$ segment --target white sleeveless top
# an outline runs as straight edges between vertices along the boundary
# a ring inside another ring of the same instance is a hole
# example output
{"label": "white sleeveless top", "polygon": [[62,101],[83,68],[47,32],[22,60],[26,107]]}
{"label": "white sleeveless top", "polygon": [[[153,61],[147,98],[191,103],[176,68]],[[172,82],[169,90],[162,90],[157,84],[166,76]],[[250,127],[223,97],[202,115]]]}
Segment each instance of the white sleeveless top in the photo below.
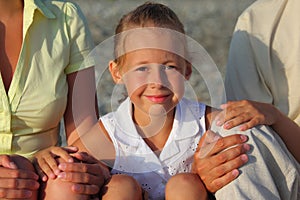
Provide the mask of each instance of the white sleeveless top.
{"label": "white sleeveless top", "polygon": [[138,134],[132,119],[132,105],[128,97],[119,107],[116,112],[112,112],[100,118],[112,141],[116,152],[116,156],[113,168],[111,174],[126,174],[135,178],[140,184],[143,189],[149,193],[149,199],[164,199],[165,193],[165,186],[170,177],[176,174],[186,172],[190,172],[193,160],[193,155],[197,148],[198,143],[205,130],[205,105],[200,103],[191,101],[183,98],[177,106],[172,129],[167,141],[159,156],[156,155],[145,142],[142,137]]}

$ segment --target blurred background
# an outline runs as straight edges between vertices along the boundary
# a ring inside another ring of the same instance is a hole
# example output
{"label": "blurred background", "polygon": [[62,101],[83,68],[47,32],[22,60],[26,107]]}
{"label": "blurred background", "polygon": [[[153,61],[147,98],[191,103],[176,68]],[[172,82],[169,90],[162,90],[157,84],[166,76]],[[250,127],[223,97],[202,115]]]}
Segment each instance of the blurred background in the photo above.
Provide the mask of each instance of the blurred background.
{"label": "blurred background", "polygon": [[[152,1],[162,3],[170,7],[178,16],[184,25],[186,30],[187,35],[195,40],[205,48],[216,64],[223,78],[226,67],[229,45],[236,21],[238,17],[244,9],[254,2],[254,0],[162,0],[158,1]],[[114,35],[114,30],[121,16],[146,1],[139,0],[72,0],[80,6],[87,19],[95,44],[97,45]],[[111,81],[109,73],[106,73],[103,77],[101,83],[97,86],[98,94],[99,109],[101,115],[110,111],[111,110],[110,98],[114,85]],[[191,78],[191,83],[196,93],[199,100],[204,102],[210,105],[210,98],[206,87],[202,80],[201,76],[197,75],[196,78]]]}

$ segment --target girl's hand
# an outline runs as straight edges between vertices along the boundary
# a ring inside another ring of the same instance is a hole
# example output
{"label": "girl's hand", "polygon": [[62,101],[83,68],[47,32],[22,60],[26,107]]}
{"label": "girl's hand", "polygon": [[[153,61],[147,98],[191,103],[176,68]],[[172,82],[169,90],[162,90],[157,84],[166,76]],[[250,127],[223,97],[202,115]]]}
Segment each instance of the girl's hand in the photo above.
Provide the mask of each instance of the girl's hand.
{"label": "girl's hand", "polygon": [[99,193],[100,189],[104,184],[107,179],[110,178],[110,174],[108,168],[101,163],[96,159],[90,155],[84,152],[79,152],[81,153],[76,153],[71,155],[75,158],[75,163],[60,163],[58,167],[62,172],[57,176],[63,181],[69,181],[75,183],[72,187],[73,192],[81,194],[93,195]]}
{"label": "girl's hand", "polygon": [[[24,169],[23,169],[18,168],[13,159],[15,157],[13,157],[6,155],[0,155],[0,199],[27,199],[31,197],[32,197],[32,195],[33,191],[37,191],[39,187],[38,179],[38,175],[28,169],[25,169],[27,167],[24,163]],[[30,163],[29,160],[28,162],[32,168],[33,168]]]}
{"label": "girl's hand", "polygon": [[249,129],[257,125],[261,124],[268,125],[272,125],[276,123],[280,117],[279,111],[271,104],[264,103],[246,100],[240,101],[231,101],[224,104],[220,107],[224,110],[216,116],[217,125],[221,126],[222,124],[225,129],[230,129],[236,126],[242,124],[239,129],[242,131]]}
{"label": "girl's hand", "polygon": [[74,153],[78,151],[78,147],[60,147],[55,146],[42,150],[35,154],[35,157],[33,161],[35,167],[41,179],[45,182],[48,178],[55,179],[57,175],[61,172],[58,166],[57,158],[61,158],[62,159],[66,162],[72,162],[74,161],[70,153]]}
{"label": "girl's hand", "polygon": [[225,137],[221,137],[213,132],[208,130],[204,135],[199,142],[198,148],[194,156],[194,162],[192,167],[192,171],[198,174],[202,180],[206,187],[209,192],[214,193],[221,188],[236,178],[239,174],[238,168],[245,164],[248,160],[248,156],[244,153],[250,149],[250,147],[248,144],[244,144],[247,140],[247,136],[238,134],[233,135]]}

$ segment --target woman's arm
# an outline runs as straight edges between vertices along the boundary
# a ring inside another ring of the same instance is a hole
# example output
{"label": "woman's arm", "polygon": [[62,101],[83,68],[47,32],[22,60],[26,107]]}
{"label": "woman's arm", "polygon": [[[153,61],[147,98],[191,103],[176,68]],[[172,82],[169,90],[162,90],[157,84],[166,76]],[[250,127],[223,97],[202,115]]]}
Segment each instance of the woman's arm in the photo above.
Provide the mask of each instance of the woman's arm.
{"label": "woman's arm", "polygon": [[[65,126],[67,141],[67,145],[79,147],[79,152],[85,152],[89,153],[88,149],[81,139],[84,135],[90,131],[93,127],[98,125],[98,110],[96,98],[96,92],[94,68],[90,66],[90,68],[79,71],[68,75],[67,78],[69,88],[68,95],[68,101],[66,111],[64,117]],[[79,160],[83,161],[88,166],[85,168],[90,170],[88,171],[82,171],[83,167],[81,162],[79,165],[73,165],[76,167],[69,167],[73,166],[67,163],[64,170],[69,170],[71,169],[76,172],[86,173],[87,176],[91,177],[87,179],[83,179],[81,183],[80,188],[84,187],[93,189],[95,185],[99,188],[103,185],[105,180],[109,175],[108,171],[105,165],[85,153],[83,157],[81,153],[78,153],[73,155]],[[90,183],[83,182],[83,180],[95,180]],[[87,189],[82,189],[82,191],[90,191]],[[77,184],[81,181],[76,180]],[[73,173],[70,170],[69,173]],[[66,177],[72,177],[71,175]],[[69,181],[73,181],[70,178]]]}
{"label": "woman's arm", "polygon": [[67,76],[68,86],[68,98],[67,107],[64,116],[64,120],[67,140],[67,144],[77,146],[76,143],[78,143],[80,151],[86,151],[85,146],[77,142],[82,135],[93,127],[97,123],[98,119],[98,111],[96,97],[96,92],[95,79],[94,68],[90,66],[90,68],[82,70],[81,71],[72,73]]}

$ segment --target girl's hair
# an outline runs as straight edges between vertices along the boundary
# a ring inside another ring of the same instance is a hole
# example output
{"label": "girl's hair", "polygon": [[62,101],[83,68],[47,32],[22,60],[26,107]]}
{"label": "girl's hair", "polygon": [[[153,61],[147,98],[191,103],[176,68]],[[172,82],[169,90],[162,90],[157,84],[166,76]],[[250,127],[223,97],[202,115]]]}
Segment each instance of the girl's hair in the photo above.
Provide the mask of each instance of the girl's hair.
{"label": "girl's hair", "polygon": [[121,34],[120,33],[131,29],[143,27],[155,27],[171,29],[179,32],[185,34],[184,26],[183,25],[175,13],[168,7],[160,3],[146,2],[127,14],[124,15],[120,20],[115,30],[115,34],[116,34],[114,47],[115,61],[116,63],[120,63],[123,56],[119,56],[117,52],[118,47],[121,45],[120,38],[117,36]]}
{"label": "girl's hair", "polygon": [[117,34],[135,27],[146,27],[151,23],[155,26],[163,28],[167,28],[175,30],[180,32],[184,34],[185,33],[183,24],[181,22],[175,13],[168,7],[162,4],[149,2],[146,2],[127,14],[122,17],[117,26],[115,32]]}

